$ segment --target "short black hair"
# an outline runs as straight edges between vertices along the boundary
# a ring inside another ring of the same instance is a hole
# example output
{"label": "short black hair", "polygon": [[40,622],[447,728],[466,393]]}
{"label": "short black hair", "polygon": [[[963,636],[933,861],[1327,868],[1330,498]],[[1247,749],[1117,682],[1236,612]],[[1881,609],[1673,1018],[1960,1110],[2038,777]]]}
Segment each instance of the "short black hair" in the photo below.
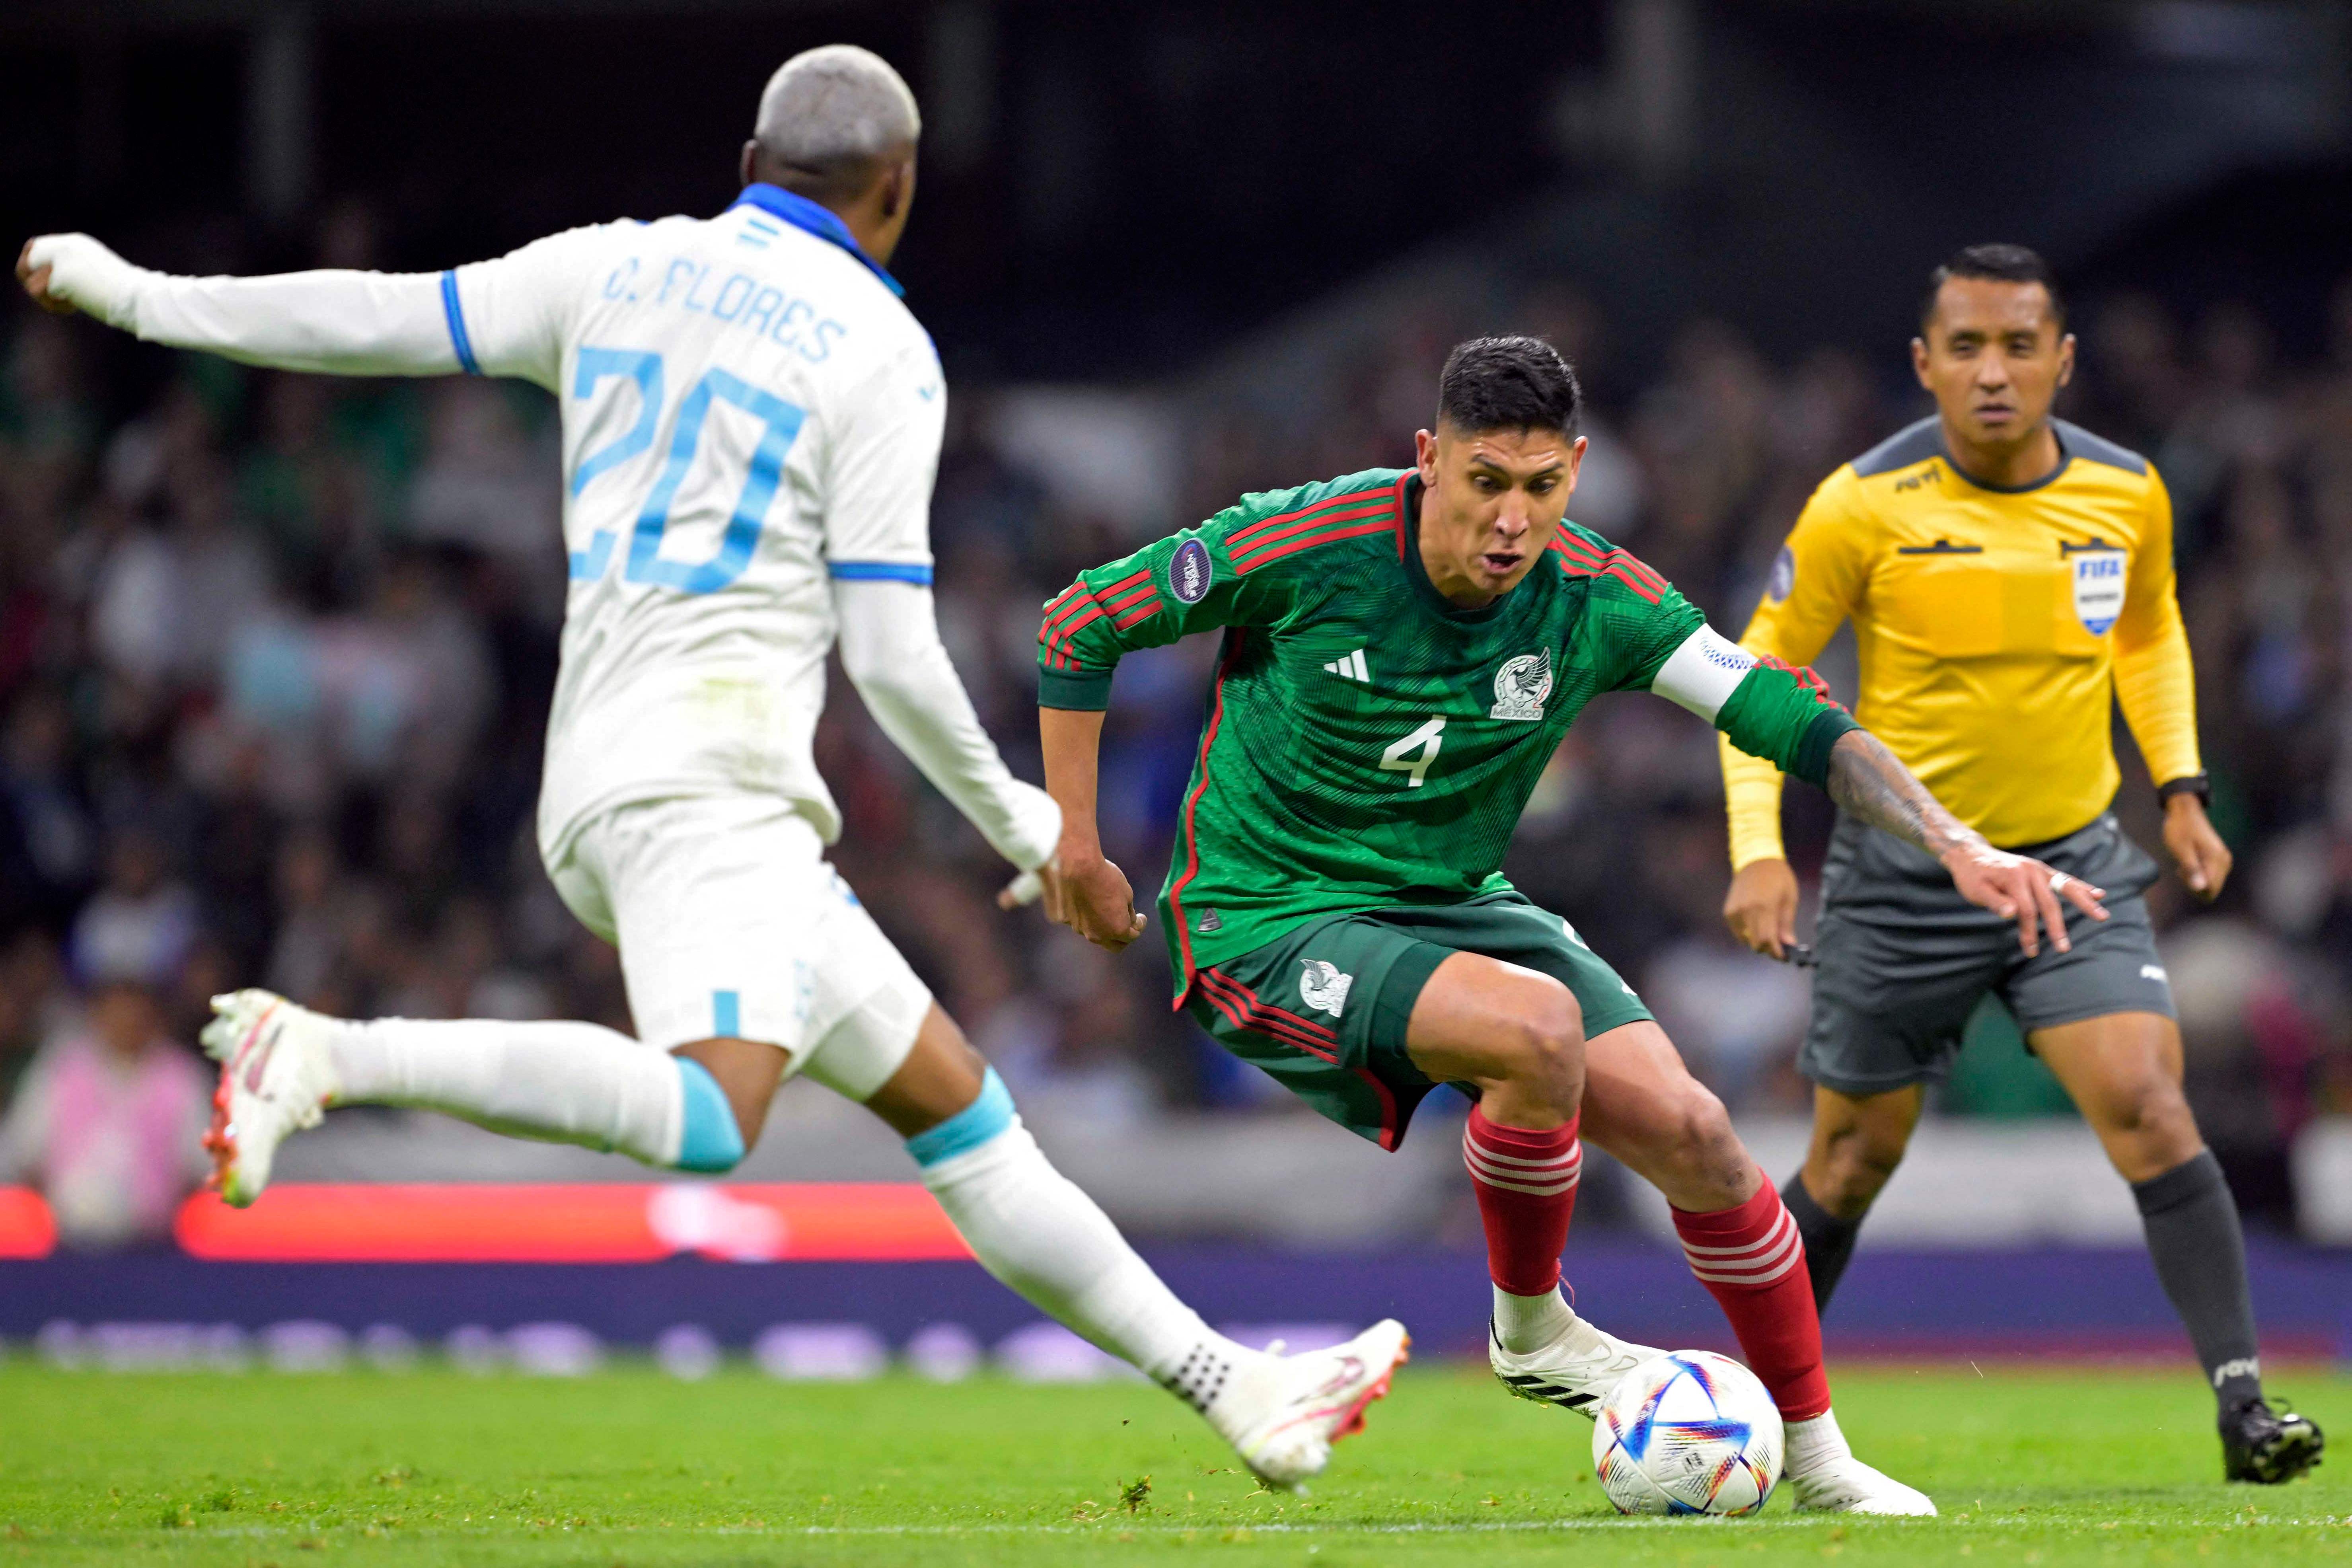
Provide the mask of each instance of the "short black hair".
{"label": "short black hair", "polygon": [[1578,427],[1582,395],[1572,369],[1558,350],[1546,341],[1529,335],[1475,338],[1454,346],[1444,365],[1439,388],[1438,419],[1469,434],[1506,429],[1553,429],[1573,437]]}
{"label": "short black hair", "polygon": [[2066,319],[2065,304],[2048,264],[2036,251],[2019,244],[1988,243],[1965,247],[1931,272],[1919,316],[1923,334],[1933,320],[1943,284],[1953,279],[1974,279],[2041,284],[2047,293],[2053,321],[2063,333]]}

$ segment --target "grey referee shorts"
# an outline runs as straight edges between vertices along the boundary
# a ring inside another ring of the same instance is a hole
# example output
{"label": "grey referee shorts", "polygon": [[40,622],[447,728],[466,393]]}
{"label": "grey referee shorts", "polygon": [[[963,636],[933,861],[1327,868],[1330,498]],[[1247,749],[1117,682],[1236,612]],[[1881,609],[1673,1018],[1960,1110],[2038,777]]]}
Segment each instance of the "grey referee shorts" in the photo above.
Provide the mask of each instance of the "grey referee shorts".
{"label": "grey referee shorts", "polygon": [[2176,1013],[2142,895],[2159,875],[2156,861],[2124,835],[2111,811],[2065,838],[2015,849],[2105,889],[2109,921],[2095,922],[2062,900],[2073,950],[2062,953],[2044,937],[2039,956],[2028,959],[2019,946],[2015,922],[1978,908],[1958,895],[1943,867],[1926,852],[1845,816],[1839,819],[1826,862],[1811,1022],[1798,1061],[1801,1073],[1818,1084],[1858,1099],[1945,1077],[1971,1012],[1989,991],[2007,1003],[2022,1033],[2119,1012]]}

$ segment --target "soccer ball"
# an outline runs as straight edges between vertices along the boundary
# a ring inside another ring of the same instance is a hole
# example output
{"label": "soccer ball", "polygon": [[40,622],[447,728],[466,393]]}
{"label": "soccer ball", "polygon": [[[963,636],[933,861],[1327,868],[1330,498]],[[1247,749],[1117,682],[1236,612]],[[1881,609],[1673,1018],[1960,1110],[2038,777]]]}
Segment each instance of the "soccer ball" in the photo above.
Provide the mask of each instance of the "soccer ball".
{"label": "soccer ball", "polygon": [[1643,1363],[1622,1378],[1607,1394],[1597,1413],[1592,1451],[1599,1479],[1611,1501],[1622,1513],[1744,1515],[1760,1510],[1781,1474],[1784,1440],[1782,1419],[1767,1391],[1745,1365],[1713,1352],[1684,1350]]}

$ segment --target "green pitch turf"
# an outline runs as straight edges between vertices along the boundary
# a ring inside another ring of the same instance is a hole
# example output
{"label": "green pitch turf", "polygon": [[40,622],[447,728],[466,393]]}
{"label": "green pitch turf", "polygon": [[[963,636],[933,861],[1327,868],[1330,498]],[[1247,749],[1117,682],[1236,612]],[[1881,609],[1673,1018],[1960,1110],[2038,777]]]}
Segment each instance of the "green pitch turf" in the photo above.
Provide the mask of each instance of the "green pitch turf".
{"label": "green pitch turf", "polygon": [[[1938,1498],[1938,1521],[1801,1520],[1780,1497],[1756,1521],[1618,1521],[1591,1480],[1586,1422],[1505,1397],[1478,1370],[1414,1367],[1306,1500],[1261,1492],[1188,1413],[1148,1385],[1033,1387],[984,1379],[946,1388],[902,1379],[853,1385],[780,1384],[740,1368],[693,1384],[626,1365],[579,1382],[467,1376],[447,1370],[329,1375],[68,1373],[17,1361],[0,1366],[0,1563],[241,1564],[900,1564],[1192,1562],[1312,1564],[2097,1564],[2352,1562],[2352,1462],[2283,1489],[2222,1486],[2206,1399],[2191,1373],[2002,1369],[1845,1370],[1838,1380],[1842,1421],[1865,1455]],[[2340,1435],[2352,1435],[2352,1378],[2308,1370],[2273,1380]]]}

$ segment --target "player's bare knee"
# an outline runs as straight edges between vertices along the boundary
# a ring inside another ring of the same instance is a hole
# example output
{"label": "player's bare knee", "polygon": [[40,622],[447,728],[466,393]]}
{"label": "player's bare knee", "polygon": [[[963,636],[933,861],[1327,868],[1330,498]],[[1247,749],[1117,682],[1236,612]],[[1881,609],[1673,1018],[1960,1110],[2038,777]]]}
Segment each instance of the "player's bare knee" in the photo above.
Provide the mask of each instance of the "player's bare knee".
{"label": "player's bare knee", "polygon": [[2193,1152],[2200,1142],[2193,1116],[2180,1086],[2163,1074],[2151,1073],[2119,1087],[2103,1098],[2097,1110],[2101,1131],[2111,1139],[2120,1138],[2145,1146],[2148,1154],[2158,1158],[2176,1152],[2183,1158]]}
{"label": "player's bare knee", "polygon": [[1685,1079],[1675,1093],[1669,1117],[1674,1161],[1690,1179],[1719,1185],[1738,1185],[1754,1163],[1737,1135],[1727,1111],[1719,1098],[1695,1079]]}
{"label": "player's bare knee", "polygon": [[1585,1039],[1580,1009],[1571,991],[1555,983],[1532,990],[1528,1001],[1516,1013],[1509,1053],[1514,1079],[1564,1099],[1563,1110],[1572,1111],[1580,1100],[1583,1077]]}
{"label": "player's bare knee", "polygon": [[1832,1213],[1850,1217],[1866,1210],[1899,1166],[1907,1146],[1907,1128],[1877,1125],[1865,1120],[1842,1131],[1829,1141],[1822,1164],[1830,1191],[1818,1196]]}

